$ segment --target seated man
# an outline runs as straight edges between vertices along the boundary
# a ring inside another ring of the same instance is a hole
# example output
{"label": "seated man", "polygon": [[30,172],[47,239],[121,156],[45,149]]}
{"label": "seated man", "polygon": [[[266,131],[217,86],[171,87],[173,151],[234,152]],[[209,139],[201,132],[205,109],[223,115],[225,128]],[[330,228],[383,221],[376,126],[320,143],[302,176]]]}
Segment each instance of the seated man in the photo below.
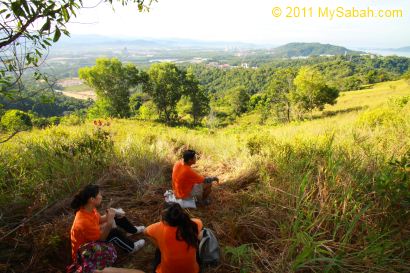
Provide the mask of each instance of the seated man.
{"label": "seated man", "polygon": [[216,177],[205,177],[198,174],[190,167],[196,163],[196,152],[192,150],[186,150],[183,154],[183,159],[175,163],[173,168],[172,179],[172,186],[175,196],[179,199],[183,199],[195,197],[200,199],[202,204],[207,205],[210,203],[209,196],[211,192],[212,182],[215,181],[219,182],[219,179]]}

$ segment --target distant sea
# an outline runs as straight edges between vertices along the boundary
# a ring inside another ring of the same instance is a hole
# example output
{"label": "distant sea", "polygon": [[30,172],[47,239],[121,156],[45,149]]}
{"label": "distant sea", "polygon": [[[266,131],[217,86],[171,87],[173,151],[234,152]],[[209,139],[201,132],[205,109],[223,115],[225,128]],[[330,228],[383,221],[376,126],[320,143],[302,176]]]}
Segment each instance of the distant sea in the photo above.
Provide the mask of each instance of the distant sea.
{"label": "distant sea", "polygon": [[405,57],[409,57],[410,59],[410,52],[402,52],[396,51],[382,50],[374,49],[371,49],[367,50],[363,50],[370,53],[373,53],[385,56],[389,56],[393,55]]}

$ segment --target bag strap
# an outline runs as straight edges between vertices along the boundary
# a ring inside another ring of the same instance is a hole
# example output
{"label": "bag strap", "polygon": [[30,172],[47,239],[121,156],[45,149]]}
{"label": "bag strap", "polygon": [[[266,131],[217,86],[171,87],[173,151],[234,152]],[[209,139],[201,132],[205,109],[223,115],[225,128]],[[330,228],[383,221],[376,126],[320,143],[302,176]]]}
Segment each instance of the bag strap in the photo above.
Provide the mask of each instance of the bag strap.
{"label": "bag strap", "polygon": [[206,228],[205,227],[202,231],[203,234],[202,237],[201,241],[199,245],[199,252],[201,256],[201,254],[203,245],[211,238],[208,236]]}

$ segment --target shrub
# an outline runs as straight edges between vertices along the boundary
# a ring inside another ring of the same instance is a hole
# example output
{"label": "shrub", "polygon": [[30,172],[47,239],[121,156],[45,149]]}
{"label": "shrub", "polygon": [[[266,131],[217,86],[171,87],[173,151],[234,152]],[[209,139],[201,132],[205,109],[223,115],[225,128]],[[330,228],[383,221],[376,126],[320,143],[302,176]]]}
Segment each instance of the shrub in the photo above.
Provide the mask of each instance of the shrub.
{"label": "shrub", "polygon": [[19,131],[23,131],[31,129],[33,125],[30,116],[26,113],[22,111],[18,110],[10,110],[5,113],[1,119],[1,123],[4,128],[8,131],[13,132]]}
{"label": "shrub", "polygon": [[139,113],[139,117],[144,120],[152,120],[156,118],[158,118],[157,109],[156,105],[151,101],[147,101],[149,102],[146,102],[140,107],[138,111]]}
{"label": "shrub", "polygon": [[393,209],[391,211],[399,214],[400,215],[404,215],[407,213],[410,206],[410,178],[409,174],[410,166],[410,150],[404,156],[398,159],[394,159],[389,162],[389,166],[377,177],[376,182],[376,191],[380,197],[386,200],[388,205],[386,205]]}
{"label": "shrub", "polygon": [[396,110],[390,107],[382,107],[370,110],[369,110],[360,115],[357,121],[357,124],[362,127],[369,127],[374,128],[378,126],[392,126],[396,127],[403,123],[403,116]]}
{"label": "shrub", "polygon": [[36,117],[38,118],[33,118],[32,121],[34,127],[40,128],[42,129],[47,127],[51,125],[50,121],[49,120],[49,119],[41,117]]}
{"label": "shrub", "polygon": [[74,126],[83,124],[85,120],[85,117],[79,114],[75,113],[63,117],[59,120],[59,124],[60,123],[64,125],[67,125]]}
{"label": "shrub", "polygon": [[405,79],[409,85],[410,83],[410,70],[409,70],[404,74],[403,75],[403,79]]}

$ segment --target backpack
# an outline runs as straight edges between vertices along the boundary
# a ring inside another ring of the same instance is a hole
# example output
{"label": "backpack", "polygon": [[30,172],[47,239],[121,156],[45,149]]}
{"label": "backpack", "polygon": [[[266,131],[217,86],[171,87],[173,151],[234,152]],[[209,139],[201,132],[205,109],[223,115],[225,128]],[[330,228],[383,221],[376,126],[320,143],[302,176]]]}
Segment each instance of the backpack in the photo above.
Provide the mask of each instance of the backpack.
{"label": "backpack", "polygon": [[72,264],[66,268],[66,273],[91,273],[98,269],[101,270],[112,265],[117,260],[117,254],[114,245],[110,243],[99,241],[94,241],[82,245],[77,252],[77,260]]}
{"label": "backpack", "polygon": [[202,238],[199,245],[199,255],[202,265],[208,265],[215,266],[219,264],[220,260],[220,249],[218,241],[216,237],[213,232],[209,229],[207,228],[203,228],[202,233]]}

